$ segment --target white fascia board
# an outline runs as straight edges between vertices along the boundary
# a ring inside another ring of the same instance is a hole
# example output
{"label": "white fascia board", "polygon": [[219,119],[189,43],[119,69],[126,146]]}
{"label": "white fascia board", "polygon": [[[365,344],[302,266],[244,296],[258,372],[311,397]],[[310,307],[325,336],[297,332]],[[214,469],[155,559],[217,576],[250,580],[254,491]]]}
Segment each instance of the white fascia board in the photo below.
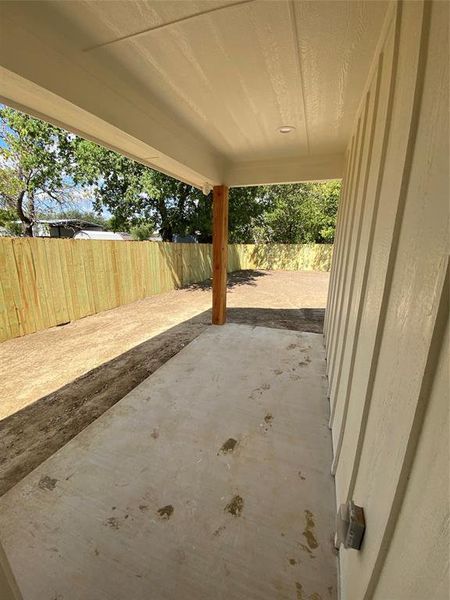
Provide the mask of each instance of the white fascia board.
{"label": "white fascia board", "polygon": [[254,162],[247,162],[231,165],[225,176],[225,183],[231,187],[305,182],[306,181],[318,181],[342,178],[345,158],[344,154],[333,154],[284,159],[258,161]]}

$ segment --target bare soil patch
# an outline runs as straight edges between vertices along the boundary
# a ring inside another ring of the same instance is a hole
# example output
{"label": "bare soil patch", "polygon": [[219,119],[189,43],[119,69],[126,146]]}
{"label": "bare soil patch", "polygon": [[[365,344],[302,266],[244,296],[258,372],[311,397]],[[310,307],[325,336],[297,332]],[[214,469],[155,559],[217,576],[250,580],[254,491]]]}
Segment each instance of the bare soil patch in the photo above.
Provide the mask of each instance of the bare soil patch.
{"label": "bare soil patch", "polygon": [[[2,389],[0,411],[0,496],[140,383],[202,332],[210,323],[211,290],[210,281],[150,298],[82,319],[64,326],[50,329],[0,344],[0,380]],[[292,272],[240,271],[229,277],[228,321],[238,323],[321,333],[329,274],[321,272]]]}

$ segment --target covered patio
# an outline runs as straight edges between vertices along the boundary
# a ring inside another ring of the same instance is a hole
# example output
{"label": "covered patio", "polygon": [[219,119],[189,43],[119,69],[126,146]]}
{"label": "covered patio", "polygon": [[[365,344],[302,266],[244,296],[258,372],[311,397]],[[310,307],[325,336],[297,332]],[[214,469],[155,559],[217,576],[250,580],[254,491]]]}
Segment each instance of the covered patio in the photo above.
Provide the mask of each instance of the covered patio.
{"label": "covered patio", "polygon": [[333,542],[334,520],[334,484],[330,472],[331,454],[322,335],[232,324],[207,330],[0,499],[0,526],[2,541],[24,598],[155,599],[177,600],[181,598],[263,600],[277,598],[336,599],[336,553]]}
{"label": "covered patio", "polygon": [[[213,194],[213,325],[209,329],[1,498],[0,538],[6,552],[0,555],[0,584],[9,598],[42,599],[268,599],[324,600],[339,593],[342,600],[447,600],[449,591],[448,284],[449,129],[448,124],[448,2],[418,1],[188,0],[133,2],[1,2],[0,100]],[[225,323],[229,187],[339,179],[343,181],[323,339],[318,335]],[[339,582],[332,539],[336,509],[352,500],[367,515],[364,537],[358,548],[339,545]]]}
{"label": "covered patio", "polygon": [[292,0],[184,0],[120,2],[2,2],[2,59],[0,70],[3,102],[45,119],[197,187],[213,195],[214,245],[213,324],[224,324],[228,228],[228,192],[230,187],[343,178],[346,151],[378,42],[393,14],[388,2],[312,2]]}

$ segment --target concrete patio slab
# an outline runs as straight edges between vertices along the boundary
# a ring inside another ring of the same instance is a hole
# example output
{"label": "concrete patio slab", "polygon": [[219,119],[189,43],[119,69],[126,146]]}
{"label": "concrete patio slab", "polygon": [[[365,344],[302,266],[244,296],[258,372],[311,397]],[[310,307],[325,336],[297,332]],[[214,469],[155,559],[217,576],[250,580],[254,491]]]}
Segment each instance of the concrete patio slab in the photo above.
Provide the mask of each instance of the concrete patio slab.
{"label": "concrete patio slab", "polygon": [[322,335],[240,325],[212,326],[40,466],[0,499],[0,531],[3,544],[26,600],[74,599],[105,600],[213,600],[334,599],[336,594],[336,559],[332,542],[334,523],[334,484],[330,474],[331,454]]}

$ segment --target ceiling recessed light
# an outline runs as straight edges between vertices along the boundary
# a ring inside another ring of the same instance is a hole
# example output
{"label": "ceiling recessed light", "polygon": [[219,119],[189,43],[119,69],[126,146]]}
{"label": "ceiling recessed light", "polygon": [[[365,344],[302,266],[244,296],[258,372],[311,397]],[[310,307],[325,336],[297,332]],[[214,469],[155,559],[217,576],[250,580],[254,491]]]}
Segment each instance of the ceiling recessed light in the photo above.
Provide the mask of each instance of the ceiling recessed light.
{"label": "ceiling recessed light", "polygon": [[295,130],[295,127],[290,125],[283,125],[285,126],[281,126],[278,128],[278,132],[285,134],[289,133]]}

